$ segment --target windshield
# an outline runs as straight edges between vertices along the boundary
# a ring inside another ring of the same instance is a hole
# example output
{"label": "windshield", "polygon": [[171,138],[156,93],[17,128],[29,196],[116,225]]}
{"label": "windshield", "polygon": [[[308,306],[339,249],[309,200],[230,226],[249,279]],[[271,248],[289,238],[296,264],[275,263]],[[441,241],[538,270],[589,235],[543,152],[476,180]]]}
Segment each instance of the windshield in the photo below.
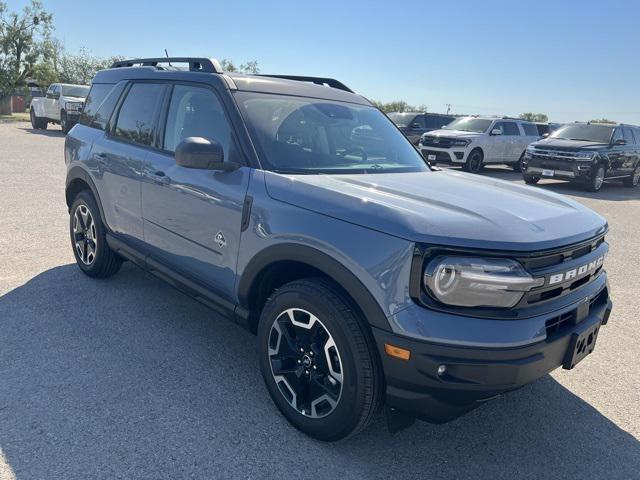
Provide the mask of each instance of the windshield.
{"label": "windshield", "polygon": [[488,119],[481,119],[470,117],[466,117],[455,120],[449,124],[443,127],[443,129],[450,130],[455,130],[479,133],[483,133],[486,132],[492,123],[492,120]]}
{"label": "windshield", "polygon": [[380,173],[429,171],[428,167],[419,153],[381,112],[375,107],[308,98],[240,92],[236,94],[242,108],[255,144],[257,145],[264,168],[281,173]]}
{"label": "windshield", "polygon": [[576,140],[587,141],[601,143],[609,143],[615,126],[579,124],[572,124],[563,126],[551,133],[550,137],[559,139]]}
{"label": "windshield", "polygon": [[67,96],[85,98],[87,97],[89,90],[89,86],[66,86],[62,85],[62,95]]}
{"label": "windshield", "polygon": [[405,127],[410,126],[416,116],[415,114],[401,113],[389,113],[388,116],[397,126],[401,127]]}

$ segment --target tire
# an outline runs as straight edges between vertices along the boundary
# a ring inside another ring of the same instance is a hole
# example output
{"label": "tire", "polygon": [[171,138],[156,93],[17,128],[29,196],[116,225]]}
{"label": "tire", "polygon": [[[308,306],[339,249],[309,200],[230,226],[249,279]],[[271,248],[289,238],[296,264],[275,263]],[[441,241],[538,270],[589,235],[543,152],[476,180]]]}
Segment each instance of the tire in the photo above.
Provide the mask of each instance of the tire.
{"label": "tire", "polygon": [[383,380],[375,345],[364,323],[355,312],[349,300],[328,280],[321,278],[311,278],[291,282],[278,289],[267,301],[261,314],[258,331],[260,366],[264,381],[274,403],[289,422],[307,435],[322,441],[337,441],[356,434],[367,427],[382,405]]}
{"label": "tire", "polygon": [[538,183],[540,181],[540,177],[527,175],[523,175],[523,178],[526,184],[530,185],[534,185]]}
{"label": "tire", "polygon": [[62,130],[65,135],[70,131],[71,127],[68,122],[66,112],[61,110],[60,115],[60,125]]}
{"label": "tire", "polygon": [[471,173],[477,173],[481,172],[484,166],[482,162],[483,162],[483,152],[477,149],[471,152],[468,157],[463,167],[464,170]]}
{"label": "tire", "polygon": [[585,186],[586,190],[592,192],[597,192],[601,190],[606,174],[606,170],[603,164],[598,164],[595,170],[588,180]]}
{"label": "tire", "polygon": [[46,130],[47,128],[48,123],[46,119],[38,117],[34,110],[30,108],[30,118],[33,130],[34,129],[41,129]]}
{"label": "tire", "polygon": [[638,164],[634,170],[633,174],[629,177],[625,178],[623,182],[626,187],[632,188],[637,186],[640,182],[640,164]]}
{"label": "tire", "polygon": [[524,152],[523,152],[516,163],[512,165],[514,172],[522,172],[523,168],[522,169],[523,166]]}
{"label": "tire", "polygon": [[75,198],[70,211],[70,234],[71,244],[76,261],[81,270],[88,276],[98,278],[104,278],[114,275],[120,268],[122,260],[108,245],[106,241],[106,229],[101,218],[99,209],[91,193],[84,189]]}

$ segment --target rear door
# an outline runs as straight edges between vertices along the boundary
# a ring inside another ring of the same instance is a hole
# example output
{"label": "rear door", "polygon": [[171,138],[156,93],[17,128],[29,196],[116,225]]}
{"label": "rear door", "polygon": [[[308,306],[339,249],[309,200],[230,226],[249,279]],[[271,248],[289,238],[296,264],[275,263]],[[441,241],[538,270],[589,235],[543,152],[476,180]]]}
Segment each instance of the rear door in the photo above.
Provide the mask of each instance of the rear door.
{"label": "rear door", "polygon": [[158,150],[151,152],[144,161],[142,177],[142,204],[145,243],[155,259],[201,284],[211,287],[219,294],[229,300],[233,298],[236,264],[240,239],[242,211],[251,171],[247,166],[228,172],[182,167],[176,163],[174,153],[178,144],[187,137],[201,137],[219,142],[223,147],[225,160],[243,163],[227,113],[216,91],[208,86],[191,84],[170,85],[165,106],[166,122]]}
{"label": "rear door", "polygon": [[504,163],[514,163],[518,161],[522,153],[526,147],[524,144],[526,140],[523,134],[520,130],[518,123],[513,121],[504,121],[504,129],[503,138],[505,142],[504,155]]}
{"label": "rear door", "polygon": [[142,167],[157,137],[158,119],[167,86],[160,83],[139,82],[127,85],[124,94],[111,118],[107,130],[103,136],[94,142],[92,157],[100,172],[101,194],[109,225],[114,232],[135,243],[143,240],[140,179]]}

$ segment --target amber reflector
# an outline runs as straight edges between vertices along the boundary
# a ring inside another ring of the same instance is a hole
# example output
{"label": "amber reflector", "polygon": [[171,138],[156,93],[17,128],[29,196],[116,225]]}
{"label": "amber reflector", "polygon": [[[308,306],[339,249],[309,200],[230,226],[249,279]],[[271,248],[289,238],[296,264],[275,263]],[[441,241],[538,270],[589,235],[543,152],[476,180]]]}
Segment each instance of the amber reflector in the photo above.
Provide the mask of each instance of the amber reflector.
{"label": "amber reflector", "polygon": [[388,344],[384,345],[386,355],[406,361],[410,359],[411,351],[395,346]]}

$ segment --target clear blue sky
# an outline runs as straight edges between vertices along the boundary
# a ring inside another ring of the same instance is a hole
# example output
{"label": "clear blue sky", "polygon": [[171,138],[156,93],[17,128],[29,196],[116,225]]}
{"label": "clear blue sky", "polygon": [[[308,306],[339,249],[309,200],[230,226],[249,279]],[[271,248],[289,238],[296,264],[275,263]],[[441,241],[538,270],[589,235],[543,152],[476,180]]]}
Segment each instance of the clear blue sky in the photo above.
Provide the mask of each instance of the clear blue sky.
{"label": "clear blue sky", "polygon": [[[85,46],[95,55],[162,56],[165,47],[173,55],[211,56],[232,59],[235,63],[257,59],[262,72],[333,76],[369,98],[387,101],[403,99],[413,104],[427,104],[431,111],[443,111],[450,102],[454,112],[516,115],[525,111],[548,113],[552,121],[570,121],[604,117],[640,125],[640,1],[553,1],[549,0],[471,1],[313,1],[165,1],[108,0],[101,2],[88,1],[42,0],[55,17],[56,35],[72,53]],[[26,0],[8,0],[9,7],[21,7]]]}

